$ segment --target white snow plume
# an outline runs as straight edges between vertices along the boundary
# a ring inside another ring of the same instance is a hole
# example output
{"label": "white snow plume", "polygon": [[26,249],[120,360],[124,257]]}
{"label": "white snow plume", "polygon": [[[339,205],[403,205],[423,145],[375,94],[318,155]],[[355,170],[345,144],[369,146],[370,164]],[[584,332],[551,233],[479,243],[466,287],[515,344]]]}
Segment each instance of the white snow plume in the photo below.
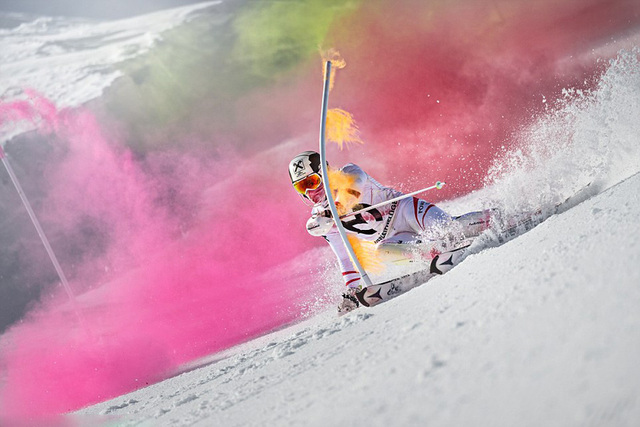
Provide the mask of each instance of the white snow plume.
{"label": "white snow plume", "polygon": [[552,208],[588,185],[592,193],[601,191],[640,171],[640,48],[622,51],[613,59],[593,90],[588,92],[574,90],[570,88],[563,90],[564,99],[558,100],[559,108],[551,107],[529,127],[517,135],[519,149],[507,152],[495,161],[487,177],[487,188],[477,193],[471,200],[479,198],[488,206],[499,205],[507,214],[514,214]]}

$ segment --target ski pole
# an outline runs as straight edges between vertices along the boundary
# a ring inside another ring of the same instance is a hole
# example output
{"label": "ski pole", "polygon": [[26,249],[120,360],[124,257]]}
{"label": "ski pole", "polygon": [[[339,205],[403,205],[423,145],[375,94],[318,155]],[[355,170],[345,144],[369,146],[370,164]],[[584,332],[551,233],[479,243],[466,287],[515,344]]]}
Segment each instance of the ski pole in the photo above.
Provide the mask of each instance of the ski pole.
{"label": "ski pole", "polygon": [[419,190],[393,198],[389,200],[384,201],[371,206],[366,207],[359,210],[342,215],[340,219],[356,215],[363,212],[397,201],[401,200],[426,191],[433,189],[441,189],[446,184],[445,182],[437,181],[435,185]]}
{"label": "ski pole", "polygon": [[80,310],[78,306],[76,298],[52,248],[26,196],[8,160],[0,143],[0,160],[4,165],[7,172],[26,210],[47,253],[66,292],[71,304],[72,308],[76,315],[80,324],[84,327],[85,323]]}
{"label": "ski pole", "polygon": [[322,179],[327,200],[334,219],[335,224],[343,243],[362,279],[366,286],[371,286],[372,282],[367,273],[359,262],[354,250],[347,237],[343,224],[338,220],[339,216],[330,188],[329,184],[326,157],[325,142],[326,120],[328,104],[329,87],[332,61],[327,61],[325,65],[325,78],[324,83],[321,115],[320,138],[320,160],[322,172]]}

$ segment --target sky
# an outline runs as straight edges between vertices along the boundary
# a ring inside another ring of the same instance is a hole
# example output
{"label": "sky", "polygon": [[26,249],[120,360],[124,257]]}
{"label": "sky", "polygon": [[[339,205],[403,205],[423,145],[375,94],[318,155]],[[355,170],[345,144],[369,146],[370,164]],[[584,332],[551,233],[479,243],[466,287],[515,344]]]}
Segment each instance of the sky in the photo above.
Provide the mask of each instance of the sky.
{"label": "sky", "polygon": [[198,0],[114,0],[107,1],[97,0],[86,0],[82,1],[72,0],[0,0],[0,11],[11,12],[19,12],[39,15],[79,17],[99,19],[118,19],[147,13],[159,10],[187,5],[202,2]]}

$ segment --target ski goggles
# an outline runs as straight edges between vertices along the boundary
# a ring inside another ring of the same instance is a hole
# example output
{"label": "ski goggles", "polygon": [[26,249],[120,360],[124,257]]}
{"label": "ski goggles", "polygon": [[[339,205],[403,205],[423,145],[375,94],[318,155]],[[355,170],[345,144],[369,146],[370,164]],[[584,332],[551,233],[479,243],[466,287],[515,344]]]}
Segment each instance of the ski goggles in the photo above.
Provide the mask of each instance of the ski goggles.
{"label": "ski goggles", "polygon": [[295,190],[302,195],[306,195],[307,190],[314,190],[318,188],[322,184],[322,180],[320,176],[316,173],[308,176],[300,180],[293,183]]}

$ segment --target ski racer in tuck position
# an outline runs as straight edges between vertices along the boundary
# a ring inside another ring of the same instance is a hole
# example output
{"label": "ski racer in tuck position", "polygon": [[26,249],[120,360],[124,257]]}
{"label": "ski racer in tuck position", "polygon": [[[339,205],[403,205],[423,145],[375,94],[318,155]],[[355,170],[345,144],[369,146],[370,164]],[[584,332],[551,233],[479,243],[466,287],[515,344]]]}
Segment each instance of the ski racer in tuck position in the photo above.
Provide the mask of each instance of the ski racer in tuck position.
{"label": "ski racer in tuck position", "polygon": [[[441,245],[439,251],[434,246],[422,257],[430,263],[430,273],[441,274],[449,270],[461,260],[466,245],[460,243],[477,236],[490,226],[491,211],[471,212],[455,218],[430,202],[413,197],[408,197],[340,220],[346,231],[359,239],[375,243],[377,252],[395,253],[429,242],[448,242],[449,247]],[[307,222],[307,230],[311,235],[324,237],[337,257],[347,289],[338,308],[339,313],[347,312],[357,308],[359,304],[355,295],[363,286],[360,274],[354,266],[337,230],[328,203],[321,175],[320,155],[313,151],[306,151],[293,158],[289,165],[289,173],[293,187],[309,205],[313,204],[310,218]],[[382,185],[356,165],[350,163],[337,170],[330,168],[329,173],[334,198],[338,212],[341,216],[401,196],[401,192]],[[343,178],[337,186],[333,184],[336,175]]]}

